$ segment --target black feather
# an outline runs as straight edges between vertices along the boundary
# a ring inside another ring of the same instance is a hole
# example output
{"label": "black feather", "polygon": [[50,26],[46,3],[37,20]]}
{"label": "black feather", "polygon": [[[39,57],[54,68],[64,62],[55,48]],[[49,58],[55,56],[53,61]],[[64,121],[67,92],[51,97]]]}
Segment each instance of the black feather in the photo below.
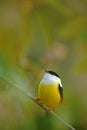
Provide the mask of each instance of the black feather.
{"label": "black feather", "polygon": [[47,71],[46,69],[46,72],[50,74],[60,78],[60,76],[53,71]]}
{"label": "black feather", "polygon": [[61,100],[61,104],[63,100],[63,89],[59,84],[58,88],[60,93]]}

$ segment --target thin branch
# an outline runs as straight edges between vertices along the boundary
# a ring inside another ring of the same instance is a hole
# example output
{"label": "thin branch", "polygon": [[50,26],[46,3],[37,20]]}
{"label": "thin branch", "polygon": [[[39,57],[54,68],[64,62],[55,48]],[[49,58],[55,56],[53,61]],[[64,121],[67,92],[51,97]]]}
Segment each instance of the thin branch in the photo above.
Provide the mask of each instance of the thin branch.
{"label": "thin branch", "polygon": [[[76,130],[76,129],[64,120],[58,115],[53,111],[50,111],[50,113],[56,117],[56,118],[62,122],[68,127],[71,129],[69,130]],[[30,93],[26,93],[25,91],[25,94],[33,101],[42,108],[47,111],[48,109],[48,107],[44,105],[43,105],[39,102],[37,102],[35,97],[33,97]]]}
{"label": "thin branch", "polygon": [[[14,86],[20,90],[34,102],[38,105],[43,109],[47,111],[48,109],[48,107],[44,105],[43,105],[39,102],[37,102],[35,97],[33,96],[32,95],[32,94],[26,91],[24,90],[26,89],[21,88],[16,84],[11,81],[10,81],[5,77],[1,77],[5,80],[7,80],[5,81],[9,83],[13,86]],[[69,130],[76,130],[76,129],[64,120],[58,115],[53,111],[51,111],[49,112],[53,115],[64,124],[69,128],[71,129]]]}
{"label": "thin branch", "polygon": [[68,127],[72,130],[77,130],[75,128],[68,123],[58,115],[53,111],[51,111],[52,115],[53,115],[62,122]]}

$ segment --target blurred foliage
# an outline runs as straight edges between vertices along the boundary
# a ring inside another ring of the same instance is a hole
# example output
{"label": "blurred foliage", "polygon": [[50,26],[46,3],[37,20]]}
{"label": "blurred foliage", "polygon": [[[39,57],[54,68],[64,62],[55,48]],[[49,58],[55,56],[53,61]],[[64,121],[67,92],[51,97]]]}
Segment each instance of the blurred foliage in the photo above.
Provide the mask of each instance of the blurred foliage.
{"label": "blurred foliage", "polygon": [[69,130],[61,122],[55,119],[55,117],[48,118],[44,117],[44,111],[35,104],[23,93],[16,88],[18,87],[24,89],[24,91],[28,91],[34,94],[32,95],[37,95],[37,90],[39,82],[43,75],[43,68],[51,69],[59,73],[61,77],[64,88],[64,102],[58,109],[54,110],[60,115],[68,122],[78,129],[81,130],[87,130],[87,117],[86,119],[87,111],[87,93],[86,95],[87,89],[87,29],[87,0],[75,0],[71,1],[67,0],[59,1],[61,0],[21,0],[23,1],[16,0],[10,1],[12,0],[0,0],[0,130],[26,130],[53,129],[57,130],[58,129]]}

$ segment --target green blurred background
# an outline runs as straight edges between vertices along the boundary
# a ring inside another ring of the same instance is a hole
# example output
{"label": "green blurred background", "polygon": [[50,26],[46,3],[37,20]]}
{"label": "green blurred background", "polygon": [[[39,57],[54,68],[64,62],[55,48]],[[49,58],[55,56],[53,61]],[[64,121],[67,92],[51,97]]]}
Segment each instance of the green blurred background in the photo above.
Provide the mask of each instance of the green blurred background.
{"label": "green blurred background", "polygon": [[59,130],[70,130],[63,123],[52,116],[46,119],[44,110],[43,110],[33,102],[18,88],[21,88],[25,91],[29,92],[33,95],[37,97],[37,93],[38,85],[44,73],[44,69],[50,69],[56,72],[60,75],[64,89],[64,100],[62,104],[57,108],[55,110],[56,113],[78,130],[87,130],[87,0],[72,0],[74,1],[66,0],[12,0],[0,0],[0,130]]}

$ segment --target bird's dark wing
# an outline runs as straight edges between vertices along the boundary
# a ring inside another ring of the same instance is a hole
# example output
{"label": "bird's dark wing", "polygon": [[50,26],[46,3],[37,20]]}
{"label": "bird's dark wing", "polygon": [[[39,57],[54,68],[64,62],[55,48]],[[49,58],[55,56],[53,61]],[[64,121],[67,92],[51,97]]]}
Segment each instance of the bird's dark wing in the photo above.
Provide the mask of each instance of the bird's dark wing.
{"label": "bird's dark wing", "polygon": [[58,88],[60,93],[61,100],[61,104],[63,100],[63,86],[62,88],[59,84]]}

